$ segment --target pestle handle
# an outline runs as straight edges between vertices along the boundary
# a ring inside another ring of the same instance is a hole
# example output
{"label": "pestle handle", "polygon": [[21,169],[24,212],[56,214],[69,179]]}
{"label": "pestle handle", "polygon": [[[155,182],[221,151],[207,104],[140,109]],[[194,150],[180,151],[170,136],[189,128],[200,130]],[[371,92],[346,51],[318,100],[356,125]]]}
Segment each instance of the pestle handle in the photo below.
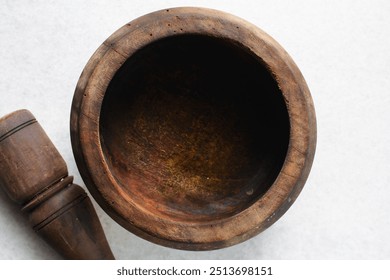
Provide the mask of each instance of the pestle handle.
{"label": "pestle handle", "polygon": [[22,211],[28,213],[31,225],[36,232],[58,252],[67,259],[114,259],[96,212],[87,194],[80,186],[73,184],[73,177],[68,176],[68,170],[65,162],[46,134],[33,115],[28,110],[20,110],[7,115],[0,119],[0,185],[12,200],[22,206]]}

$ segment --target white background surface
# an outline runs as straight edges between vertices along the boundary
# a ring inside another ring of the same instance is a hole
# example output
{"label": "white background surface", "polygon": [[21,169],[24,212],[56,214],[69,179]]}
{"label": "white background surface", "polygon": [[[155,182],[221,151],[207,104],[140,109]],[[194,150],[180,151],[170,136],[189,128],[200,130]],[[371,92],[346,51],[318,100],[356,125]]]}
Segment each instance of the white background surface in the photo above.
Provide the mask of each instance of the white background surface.
{"label": "white background surface", "polygon": [[[23,107],[33,112],[68,164],[69,173],[75,175],[75,182],[84,187],[73,158],[69,133],[69,114],[74,90],[80,74],[86,63],[98,46],[117,29],[133,19],[155,10],[179,6],[200,6],[213,8],[232,13],[257,25],[272,36],[290,53],[305,77],[315,102],[318,125],[318,144],[313,168],[305,187],[296,202],[284,216],[268,230],[248,241],[230,248],[208,252],[186,252],[162,247],[143,240],[124,230],[95,205],[113,251],[118,259],[390,259],[390,22],[390,2],[386,0],[354,1],[214,1],[125,1],[40,1],[0,0],[0,117]],[[0,191],[0,259],[58,259],[62,258],[34,234],[18,207],[8,200],[4,192]]]}

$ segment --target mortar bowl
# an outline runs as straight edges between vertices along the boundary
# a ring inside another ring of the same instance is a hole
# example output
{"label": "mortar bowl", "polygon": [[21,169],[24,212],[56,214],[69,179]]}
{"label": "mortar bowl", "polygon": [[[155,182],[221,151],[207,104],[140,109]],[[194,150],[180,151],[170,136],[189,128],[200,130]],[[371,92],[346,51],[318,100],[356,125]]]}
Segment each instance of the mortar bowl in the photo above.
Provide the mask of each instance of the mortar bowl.
{"label": "mortar bowl", "polygon": [[223,12],[201,8],[176,8],[151,13],[129,23],[110,36],[99,48],[88,62],[79,80],[74,97],[71,115],[71,134],[74,153],[80,172],[91,194],[109,215],[128,230],[147,240],[169,247],[191,250],[207,250],[227,247],[243,241],[266,229],[285,213],[298,196],[307,178],[313,161],[316,139],[316,125],[314,109],[309,90],[299,70],[290,57],[274,39],[248,22]]}

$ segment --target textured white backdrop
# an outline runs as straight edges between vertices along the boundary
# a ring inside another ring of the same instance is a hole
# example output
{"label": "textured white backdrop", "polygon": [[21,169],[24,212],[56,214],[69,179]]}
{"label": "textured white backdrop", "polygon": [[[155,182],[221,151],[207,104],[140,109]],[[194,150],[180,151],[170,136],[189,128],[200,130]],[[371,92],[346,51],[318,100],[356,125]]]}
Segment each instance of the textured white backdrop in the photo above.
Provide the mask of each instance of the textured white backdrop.
{"label": "textured white backdrop", "polygon": [[[155,10],[179,6],[202,6],[229,12],[252,22],[274,37],[291,55],[306,78],[315,103],[318,122],[318,146],[313,168],[303,192],[289,211],[267,231],[248,241],[230,248],[208,252],[186,252],[162,247],[143,240],[124,230],[95,205],[114,253],[118,259],[390,259],[390,40],[390,2],[386,0],[348,1],[261,1],[257,0],[241,1],[146,1],[140,0],[102,1],[40,1],[0,0],[0,116],[21,108],[27,108],[33,112],[67,162],[70,174],[75,175],[75,181],[84,187],[73,158],[69,134],[69,113],[74,90],[80,74],[88,59],[99,45],[118,28],[135,18]],[[34,235],[18,207],[9,201],[4,192],[0,191],[0,259],[59,259],[60,256]]]}

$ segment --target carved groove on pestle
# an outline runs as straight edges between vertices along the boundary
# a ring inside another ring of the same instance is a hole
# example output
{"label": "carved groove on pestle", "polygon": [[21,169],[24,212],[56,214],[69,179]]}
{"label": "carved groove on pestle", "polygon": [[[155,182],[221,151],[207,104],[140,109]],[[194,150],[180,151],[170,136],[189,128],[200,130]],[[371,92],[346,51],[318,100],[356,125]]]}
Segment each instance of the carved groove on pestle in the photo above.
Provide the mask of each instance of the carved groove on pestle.
{"label": "carved groove on pestle", "polygon": [[17,132],[28,126],[37,122],[37,120],[36,119],[32,119],[18,126],[4,134],[5,135],[0,136],[0,142],[4,140],[12,135]]}
{"label": "carved groove on pestle", "polygon": [[70,185],[73,181],[73,176],[67,176],[69,177],[61,178],[60,180],[53,184],[51,184],[47,187],[41,192],[39,193],[29,202],[21,209],[24,212],[30,211],[36,207],[40,204],[44,202],[60,191],[64,188]]}
{"label": "carved groove on pestle", "polygon": [[51,215],[41,222],[34,226],[33,227],[34,231],[38,231],[60,216],[65,213],[76,205],[80,203],[85,199],[87,198],[87,194],[85,193],[84,193],[63,207],[61,208],[56,212]]}

